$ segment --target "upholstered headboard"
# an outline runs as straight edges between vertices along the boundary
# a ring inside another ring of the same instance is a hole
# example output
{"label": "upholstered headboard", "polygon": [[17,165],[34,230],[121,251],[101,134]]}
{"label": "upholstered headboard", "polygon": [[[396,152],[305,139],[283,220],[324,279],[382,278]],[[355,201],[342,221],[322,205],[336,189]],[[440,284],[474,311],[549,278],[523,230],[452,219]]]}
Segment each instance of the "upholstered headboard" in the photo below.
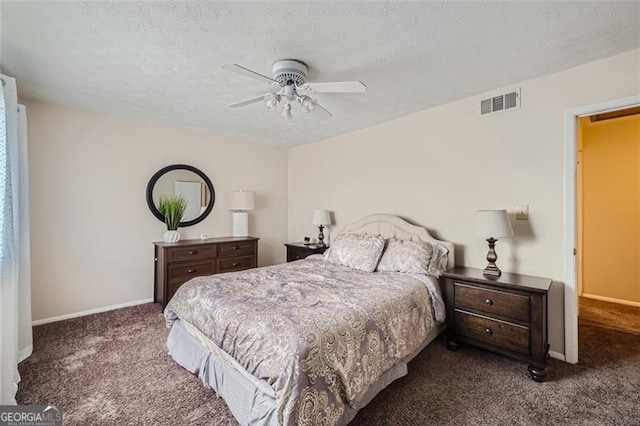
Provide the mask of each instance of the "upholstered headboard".
{"label": "upholstered headboard", "polygon": [[454,245],[450,242],[435,239],[425,228],[411,224],[397,216],[385,214],[374,214],[365,217],[355,222],[346,225],[341,231],[343,233],[349,233],[379,235],[386,239],[391,238],[395,238],[403,240],[410,240],[414,241],[419,240],[432,243],[436,243],[448,249],[448,260],[447,269],[454,268],[455,262]]}

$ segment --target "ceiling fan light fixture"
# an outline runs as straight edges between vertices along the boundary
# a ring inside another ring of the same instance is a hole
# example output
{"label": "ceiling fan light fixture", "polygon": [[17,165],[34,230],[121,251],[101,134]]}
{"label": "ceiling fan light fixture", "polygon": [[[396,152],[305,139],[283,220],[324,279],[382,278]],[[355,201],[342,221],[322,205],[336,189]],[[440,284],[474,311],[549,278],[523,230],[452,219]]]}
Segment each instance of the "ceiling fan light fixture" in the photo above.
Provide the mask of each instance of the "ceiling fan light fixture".
{"label": "ceiling fan light fixture", "polygon": [[308,96],[304,95],[303,96],[299,96],[297,99],[298,102],[305,110],[308,113],[314,110],[315,108],[315,100],[314,100]]}
{"label": "ceiling fan light fixture", "polygon": [[286,103],[283,108],[284,108],[282,114],[283,118],[287,119],[287,120],[292,118],[293,116],[291,112],[291,105],[288,103]]}
{"label": "ceiling fan light fixture", "polygon": [[274,110],[276,109],[279,101],[280,100],[278,95],[271,94],[267,94],[264,96],[264,100],[266,105],[269,109]]}
{"label": "ceiling fan light fixture", "polygon": [[303,105],[303,107],[304,105],[308,112],[312,112],[315,108],[315,102],[313,99],[309,98],[306,98]]}

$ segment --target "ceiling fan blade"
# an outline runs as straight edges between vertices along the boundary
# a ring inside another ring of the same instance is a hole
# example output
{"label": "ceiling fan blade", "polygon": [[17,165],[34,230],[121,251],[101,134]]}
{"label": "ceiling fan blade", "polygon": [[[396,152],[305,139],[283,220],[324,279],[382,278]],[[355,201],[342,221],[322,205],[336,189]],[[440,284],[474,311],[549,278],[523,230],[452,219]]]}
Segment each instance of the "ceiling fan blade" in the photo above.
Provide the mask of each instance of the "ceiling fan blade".
{"label": "ceiling fan blade", "polygon": [[313,92],[320,93],[366,93],[366,86],[362,82],[358,81],[345,81],[343,82],[331,82],[311,83],[307,83],[302,86],[303,89]]}
{"label": "ceiling fan blade", "polygon": [[228,105],[228,107],[240,107],[244,106],[264,100],[265,94],[259,96],[234,103]]}
{"label": "ceiling fan blade", "polygon": [[221,68],[258,80],[266,82],[272,84],[278,85],[278,82],[275,80],[262,74],[256,72],[237,64],[222,64]]}
{"label": "ceiling fan blade", "polygon": [[330,117],[333,117],[333,115],[327,110],[322,106],[316,102],[315,104],[314,102],[314,106],[322,111]]}

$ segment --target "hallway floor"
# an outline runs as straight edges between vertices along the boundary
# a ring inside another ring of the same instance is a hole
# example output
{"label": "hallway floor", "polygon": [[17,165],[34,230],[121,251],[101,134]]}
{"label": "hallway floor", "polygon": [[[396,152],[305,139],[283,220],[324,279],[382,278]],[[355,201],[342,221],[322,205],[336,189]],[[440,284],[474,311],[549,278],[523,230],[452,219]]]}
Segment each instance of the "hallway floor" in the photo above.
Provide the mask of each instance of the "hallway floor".
{"label": "hallway floor", "polygon": [[611,329],[631,334],[640,335],[640,307],[629,306],[580,297],[579,302],[579,326],[592,326]]}

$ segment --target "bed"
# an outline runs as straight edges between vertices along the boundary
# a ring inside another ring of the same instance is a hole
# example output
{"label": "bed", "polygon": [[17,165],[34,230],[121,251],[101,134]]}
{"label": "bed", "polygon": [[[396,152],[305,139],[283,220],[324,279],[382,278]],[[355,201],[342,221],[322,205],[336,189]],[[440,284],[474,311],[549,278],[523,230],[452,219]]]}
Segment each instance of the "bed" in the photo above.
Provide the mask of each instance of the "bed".
{"label": "bed", "polygon": [[[170,332],[167,344],[169,353],[178,364],[200,377],[203,383],[224,399],[232,413],[241,425],[342,425],[346,424],[387,385],[407,373],[407,364],[443,330],[444,304],[436,277],[423,274],[360,270],[331,261],[330,255],[313,255],[304,260],[252,270],[195,278],[181,287],[166,307],[165,316]],[[454,264],[453,244],[433,238],[427,230],[390,215],[372,215],[344,227],[340,235],[378,245],[381,238],[388,250],[392,241],[401,244],[407,241],[436,248],[446,253],[441,268],[451,268]]]}

